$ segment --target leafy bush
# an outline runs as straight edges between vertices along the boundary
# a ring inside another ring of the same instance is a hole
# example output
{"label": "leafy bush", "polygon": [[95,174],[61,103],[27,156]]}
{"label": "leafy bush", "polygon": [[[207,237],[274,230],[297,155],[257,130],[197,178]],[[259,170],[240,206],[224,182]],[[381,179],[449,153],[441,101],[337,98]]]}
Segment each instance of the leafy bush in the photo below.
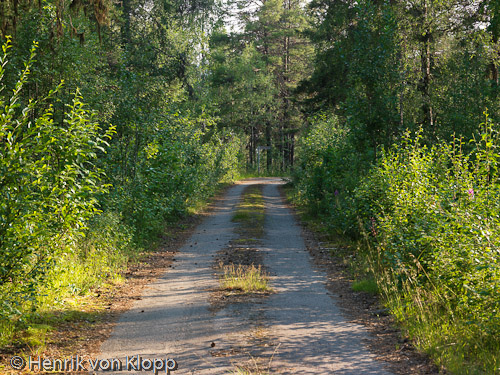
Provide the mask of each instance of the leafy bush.
{"label": "leafy bush", "polygon": [[148,138],[139,154],[134,177],[124,184],[118,186],[109,202],[111,206],[123,213],[124,220],[137,230],[137,238],[150,239],[159,234],[163,228],[165,221],[172,220],[185,214],[189,208],[213,194],[220,181],[231,181],[235,178],[238,167],[238,154],[241,148],[239,139],[229,133],[224,134],[216,130],[215,119],[210,117],[195,118],[177,113],[164,115],[164,120],[156,125],[154,133]]}
{"label": "leafy bush", "polygon": [[385,199],[376,201],[378,244],[384,266],[391,269],[395,281],[400,288],[411,279],[411,288],[423,288],[433,291],[435,300],[440,301],[452,317],[461,319],[484,340],[496,341],[495,337],[500,333],[500,263],[500,221],[500,185],[498,170],[500,157],[496,151],[500,145],[497,132],[486,116],[483,133],[480,140],[474,141],[475,149],[470,155],[464,155],[461,150],[463,142],[456,140],[450,144],[442,144],[429,149],[421,145],[419,136],[412,139],[407,133],[402,144],[385,153],[377,167],[377,171],[371,175],[366,184],[371,186],[384,185]]}
{"label": "leafy bush", "polygon": [[[398,319],[402,321],[420,346],[435,355],[436,359],[454,373],[497,373],[500,361],[498,337],[500,332],[500,136],[496,126],[486,116],[481,136],[466,143],[461,139],[455,139],[451,142],[428,146],[423,143],[421,130],[414,135],[407,131],[398,143],[381,153],[377,163],[362,177],[354,162],[340,164],[348,139],[339,130],[324,123],[316,126],[304,140],[300,164],[306,173],[296,176],[296,186],[306,203],[316,205],[326,221],[346,231],[349,227],[342,226],[342,220],[368,240],[368,258],[373,265],[379,289],[385,294],[389,306]],[[359,177],[349,189],[341,190],[351,176]],[[353,228],[353,216],[362,225]],[[336,199],[331,199],[334,189],[339,191]]]}
{"label": "leafy bush", "polygon": [[[28,78],[36,49],[36,43],[31,51],[31,55],[13,90],[9,93],[4,85],[0,87],[0,194],[3,198],[0,202],[0,288],[1,301],[0,313],[4,317],[18,315],[22,304],[26,306],[30,300],[34,302],[38,286],[59,257],[83,232],[87,221],[98,212],[96,194],[105,192],[107,186],[102,184],[103,172],[93,164],[113,130],[102,133],[92,113],[85,109],[77,90],[71,104],[67,105],[64,118],[55,119],[52,104],[61,85],[51,92],[45,101],[22,103],[19,96]],[[3,44],[3,54],[0,58],[0,83],[3,80],[10,43]]]}
{"label": "leafy bush", "polygon": [[359,235],[357,219],[356,203],[352,198],[352,194],[369,167],[372,156],[368,153],[358,152],[355,139],[348,129],[339,123],[338,118],[328,118],[324,115],[317,117],[304,137],[299,140],[298,149],[299,156],[294,173],[294,180],[298,201],[309,206],[319,213],[328,217],[328,225],[335,230],[355,237]]}

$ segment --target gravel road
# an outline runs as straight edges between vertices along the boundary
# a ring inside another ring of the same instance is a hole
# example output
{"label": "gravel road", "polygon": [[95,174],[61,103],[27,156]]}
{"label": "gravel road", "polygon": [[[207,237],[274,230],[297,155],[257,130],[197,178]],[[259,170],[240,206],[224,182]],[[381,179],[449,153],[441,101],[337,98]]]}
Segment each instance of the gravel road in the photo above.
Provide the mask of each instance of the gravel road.
{"label": "gravel road", "polygon": [[[301,236],[301,230],[280,196],[278,189],[281,179],[251,179],[234,186],[216,203],[212,213],[196,229],[193,235],[179,251],[172,268],[168,269],[162,277],[145,289],[142,299],[136,301],[131,309],[121,316],[111,336],[101,347],[101,359],[119,358],[123,366],[121,371],[113,371],[113,374],[148,373],[137,368],[137,360],[131,359],[139,354],[143,359],[175,359],[179,367],[170,374],[228,374],[241,364],[274,374],[298,374],[391,375],[367,348],[365,344],[370,338],[363,326],[347,322],[337,306],[334,297],[329,295],[325,287],[326,275],[314,267]],[[266,205],[265,235],[258,247],[263,254],[264,263],[271,275],[271,285],[276,293],[262,299],[227,305],[224,309],[214,309],[210,302],[210,293],[219,285],[213,266],[217,251],[224,249],[236,237],[231,219],[242,192],[250,184],[264,184],[264,197]],[[129,360],[131,371],[127,370],[127,355]],[[149,362],[144,363],[147,370]]]}

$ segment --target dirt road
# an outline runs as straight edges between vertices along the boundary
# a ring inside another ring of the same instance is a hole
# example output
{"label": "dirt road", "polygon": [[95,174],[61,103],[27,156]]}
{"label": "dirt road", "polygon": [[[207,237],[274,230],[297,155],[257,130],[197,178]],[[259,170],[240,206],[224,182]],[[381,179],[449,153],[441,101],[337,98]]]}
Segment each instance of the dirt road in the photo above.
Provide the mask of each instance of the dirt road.
{"label": "dirt road", "polygon": [[[363,327],[347,321],[325,288],[326,275],[313,266],[301,235],[301,231],[292,214],[283,202],[278,190],[280,179],[254,179],[236,185],[228,190],[226,194],[216,205],[211,215],[199,225],[187,243],[180,249],[172,268],[146,289],[143,295],[128,312],[122,315],[111,336],[102,346],[100,358],[119,358],[123,364],[123,369],[112,373],[130,374],[126,367],[127,356],[134,371],[138,362],[131,359],[138,354],[143,358],[159,359],[174,358],[179,366],[172,374],[228,374],[242,366],[257,373],[288,374],[319,374],[386,375],[390,374],[366,348],[365,343],[369,336]],[[265,235],[257,246],[263,257],[264,263],[271,276],[271,285],[275,292],[266,298],[250,299],[227,305],[223,308],[215,308],[211,303],[211,294],[219,285],[213,266],[217,252],[227,247],[230,241],[235,239],[235,225],[231,219],[242,192],[250,184],[264,184],[263,194],[266,206]]]}

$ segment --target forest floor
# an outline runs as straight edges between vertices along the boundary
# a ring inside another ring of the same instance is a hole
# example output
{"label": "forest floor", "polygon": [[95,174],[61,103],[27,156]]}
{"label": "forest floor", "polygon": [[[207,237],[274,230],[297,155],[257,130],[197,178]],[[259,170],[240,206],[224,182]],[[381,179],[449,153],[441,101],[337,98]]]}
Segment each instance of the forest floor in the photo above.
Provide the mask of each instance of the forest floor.
{"label": "forest floor", "polygon": [[[129,270],[127,283],[107,297],[107,308],[98,322],[62,328],[52,335],[66,336],[67,340],[53,340],[59,345],[48,345],[43,357],[60,358],[78,353],[84,358],[119,359],[124,367],[115,373],[131,374],[126,368],[127,357],[138,356],[153,359],[173,358],[179,366],[171,374],[295,374],[439,374],[438,370],[403,337],[380,306],[376,296],[352,290],[349,273],[341,256],[335,257],[319,236],[299,225],[293,209],[287,203],[281,188],[284,181],[278,178],[245,180],[227,189],[224,194],[214,200],[208,214],[192,221],[169,242],[134,269]],[[248,292],[238,288],[223,288],[220,281],[226,267],[231,265],[258,266],[269,281],[268,290]],[[258,218],[241,211],[250,187],[256,187],[254,205],[259,208],[250,213]]]}

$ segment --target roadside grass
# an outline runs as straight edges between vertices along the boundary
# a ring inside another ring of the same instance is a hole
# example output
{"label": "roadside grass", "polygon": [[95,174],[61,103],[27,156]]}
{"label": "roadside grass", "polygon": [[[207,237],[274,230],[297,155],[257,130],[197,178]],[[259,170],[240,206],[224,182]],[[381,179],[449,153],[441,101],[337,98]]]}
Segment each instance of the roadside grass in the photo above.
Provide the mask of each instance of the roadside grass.
{"label": "roadside grass", "polygon": [[[15,285],[3,285],[0,289],[0,296],[4,305],[10,307],[10,315],[4,309],[0,321],[0,347],[7,351],[20,350],[35,354],[45,350],[46,340],[50,332],[66,322],[82,319],[87,322],[90,316],[100,311],[102,302],[96,296],[96,291],[111,288],[122,283],[123,279],[120,273],[126,269],[128,262],[137,260],[142,249],[133,245],[132,236],[129,230],[121,224],[118,216],[109,212],[95,219],[85,236],[74,242],[61,253],[55,266],[37,286],[30,299],[23,300]],[[82,317],[75,316],[75,310],[81,311]],[[70,310],[74,318],[67,316]]]}
{"label": "roadside grass", "polygon": [[[52,289],[48,285],[45,291],[41,290],[41,294],[38,299],[38,307],[35,312],[25,313],[23,320],[12,319],[8,321],[3,321],[0,327],[0,336],[2,340],[0,354],[0,373],[10,370],[7,360],[11,355],[32,356],[39,356],[46,352],[55,353],[57,357],[63,357],[73,355],[77,347],[85,338],[84,334],[87,330],[91,331],[94,324],[102,322],[105,318],[108,305],[108,297],[116,287],[123,283],[123,278],[115,277],[100,285],[98,289],[84,291],[71,288]],[[67,336],[67,332],[71,332],[71,336]]]}
{"label": "roadside grass", "polygon": [[250,266],[230,264],[225,266],[221,265],[225,273],[221,277],[222,288],[227,291],[240,291],[244,293],[267,292],[271,292],[272,290],[269,284],[269,276],[263,271],[261,266],[256,267],[253,265]]}
{"label": "roadside grass", "polygon": [[24,341],[30,350],[32,355],[39,355],[45,350],[47,341],[47,335],[49,331],[53,330],[52,326],[45,324],[33,324],[28,327],[25,333]]}
{"label": "roadside grass", "polygon": [[[206,209],[208,204],[207,199],[203,199],[197,198],[199,199],[188,199],[188,205],[189,205],[186,209],[186,216],[193,216],[197,215],[202,212]],[[220,182],[214,189],[212,196],[217,196],[219,195],[228,188],[234,185],[233,179],[231,182]],[[178,222],[178,218],[174,218],[174,223]],[[162,232],[163,234],[163,229]]]}
{"label": "roadside grass", "polygon": [[357,292],[363,292],[375,295],[379,293],[379,291],[378,286],[374,278],[370,278],[368,279],[364,279],[356,281],[352,283],[352,289]]}
{"label": "roadside grass", "polygon": [[398,284],[388,270],[383,269],[376,275],[381,294],[385,297],[385,304],[398,322],[401,329],[406,337],[411,337],[416,348],[427,353],[440,368],[445,369],[447,373],[459,375],[500,375],[500,342],[496,335],[478,331],[476,327],[470,323],[471,317],[460,312],[455,306],[450,303],[445,290],[438,285],[428,289],[412,285],[412,277]]}
{"label": "roadside grass", "polygon": [[[323,241],[322,246],[328,248],[331,256],[340,258],[343,264],[347,266],[347,271],[352,281],[351,288],[355,291],[375,295],[379,295],[382,303],[397,322],[402,336],[411,338],[413,346],[421,352],[425,352],[439,368],[447,373],[459,375],[500,375],[500,342],[497,335],[487,335],[483,332],[479,332],[470,321],[471,317],[462,313],[448,302],[448,293],[452,292],[436,284],[431,290],[418,287],[411,282],[418,277],[414,274],[408,274],[396,280],[391,272],[379,260],[379,250],[371,247],[366,240],[353,241],[330,229],[324,218],[317,214],[315,208],[302,205],[295,205],[296,211],[308,228],[319,235]],[[289,202],[295,202],[293,186],[284,185],[284,191]]]}

